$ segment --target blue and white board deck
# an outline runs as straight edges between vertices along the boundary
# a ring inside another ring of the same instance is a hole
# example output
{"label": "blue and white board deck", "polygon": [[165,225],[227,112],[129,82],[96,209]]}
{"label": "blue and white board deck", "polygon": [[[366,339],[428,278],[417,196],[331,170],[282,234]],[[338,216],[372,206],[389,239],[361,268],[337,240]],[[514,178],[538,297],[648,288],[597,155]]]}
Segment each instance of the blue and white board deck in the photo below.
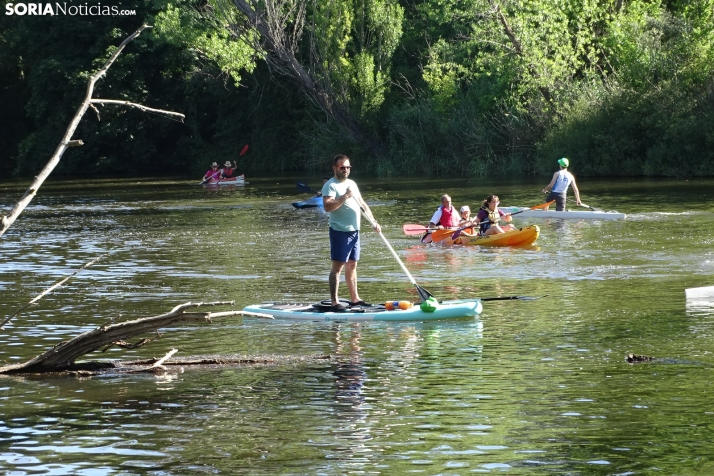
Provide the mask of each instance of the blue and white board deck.
{"label": "blue and white board deck", "polygon": [[251,305],[244,308],[244,311],[270,315],[278,319],[310,321],[389,321],[393,322],[414,321],[427,321],[473,317],[481,313],[482,305],[478,299],[473,301],[450,303],[443,303],[433,312],[423,312],[417,303],[411,308],[404,310],[395,310],[389,311],[382,306],[372,306],[364,308],[353,308],[345,312],[322,312],[311,304],[304,304],[268,303]]}

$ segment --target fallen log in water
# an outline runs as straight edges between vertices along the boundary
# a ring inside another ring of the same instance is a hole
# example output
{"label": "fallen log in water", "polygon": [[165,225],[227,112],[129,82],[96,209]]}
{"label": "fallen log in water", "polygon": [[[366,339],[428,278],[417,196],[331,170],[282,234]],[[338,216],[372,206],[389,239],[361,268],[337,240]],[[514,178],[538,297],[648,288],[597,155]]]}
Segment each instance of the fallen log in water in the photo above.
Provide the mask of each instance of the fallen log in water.
{"label": "fallen log in water", "polygon": [[[107,323],[92,330],[83,333],[67,341],[62,342],[51,349],[25,363],[9,365],[0,368],[0,374],[53,372],[73,370],[92,371],[118,366],[110,363],[99,362],[75,364],[77,358],[103,348],[105,350],[113,345],[124,347],[138,347],[152,340],[144,339],[137,344],[127,344],[125,340],[148,332],[155,333],[158,329],[186,322],[212,322],[212,319],[243,315],[272,319],[272,316],[235,310],[219,312],[185,312],[189,309],[204,306],[233,305],[235,301],[222,301],[207,303],[185,303],[177,306],[167,313],[157,316],[147,317],[125,322],[115,323],[111,320]],[[165,370],[166,361],[175,353],[175,349],[158,361],[152,361],[147,370]]]}

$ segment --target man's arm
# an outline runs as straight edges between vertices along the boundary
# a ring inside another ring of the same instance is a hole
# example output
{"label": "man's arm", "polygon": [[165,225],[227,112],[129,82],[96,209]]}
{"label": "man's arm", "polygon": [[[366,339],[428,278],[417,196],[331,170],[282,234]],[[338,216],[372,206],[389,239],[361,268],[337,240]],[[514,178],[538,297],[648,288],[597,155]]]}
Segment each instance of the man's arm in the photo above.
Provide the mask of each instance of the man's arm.
{"label": "man's arm", "polygon": [[326,212],[331,212],[336,210],[344,204],[349,198],[353,197],[352,191],[348,188],[347,192],[343,195],[337,198],[329,196],[323,196],[323,206]]}
{"label": "man's arm", "polygon": [[431,219],[429,223],[428,228],[443,229],[443,227],[439,225],[441,216],[441,209],[439,208],[434,214]]}
{"label": "man's arm", "polygon": [[579,196],[579,191],[576,184],[574,177],[571,183],[571,186],[573,190],[576,200],[577,205],[581,205],[580,194]]}

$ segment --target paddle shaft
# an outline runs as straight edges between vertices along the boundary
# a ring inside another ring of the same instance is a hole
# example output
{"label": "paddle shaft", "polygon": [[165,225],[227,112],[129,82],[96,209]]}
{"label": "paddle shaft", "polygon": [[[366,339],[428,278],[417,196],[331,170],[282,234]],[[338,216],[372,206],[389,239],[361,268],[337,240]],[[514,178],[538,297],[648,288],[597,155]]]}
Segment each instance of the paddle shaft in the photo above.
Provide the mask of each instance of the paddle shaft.
{"label": "paddle shaft", "polygon": [[[510,213],[503,214],[504,217],[508,216],[512,216],[527,211],[540,208],[544,208],[550,205],[556,201],[555,200],[526,209]],[[490,223],[489,219],[483,221],[476,224],[472,222],[470,225],[461,227],[455,231],[452,235],[452,241],[459,237],[460,232],[466,229],[477,225],[479,226],[482,224]]]}
{"label": "paddle shaft", "polygon": [[316,194],[319,193],[315,191],[305,184],[301,182],[297,182],[297,186],[303,190],[307,192]]}
{"label": "paddle shaft", "polygon": [[483,302],[489,301],[512,300],[536,300],[548,296],[546,295],[542,296],[535,297],[525,296],[507,296],[495,297],[479,298],[467,299],[455,300],[443,301],[443,303],[448,304],[456,304],[466,302],[470,302],[476,299]]}
{"label": "paddle shaft", "polygon": [[[393,248],[381,231],[377,232],[393,256],[399,264],[404,272],[407,276],[410,281],[415,287],[419,295],[422,300],[427,300],[422,293],[426,293],[427,297],[432,297],[430,293],[424,289],[419,286],[416,282],[414,278],[406,267]],[[363,215],[374,229],[377,225],[372,219],[366,212],[364,208],[360,204],[360,209]]]}
{"label": "paddle shaft", "polygon": [[218,170],[218,171],[209,177],[203,180],[199,185],[202,185],[213,178],[214,177],[222,171],[220,170]]}
{"label": "paddle shaft", "polygon": [[[403,227],[403,232],[407,235],[413,235],[422,234],[426,232],[432,232],[437,230],[437,228],[430,228],[422,225],[414,224],[404,224]],[[449,230],[454,230],[454,228],[449,228]]]}

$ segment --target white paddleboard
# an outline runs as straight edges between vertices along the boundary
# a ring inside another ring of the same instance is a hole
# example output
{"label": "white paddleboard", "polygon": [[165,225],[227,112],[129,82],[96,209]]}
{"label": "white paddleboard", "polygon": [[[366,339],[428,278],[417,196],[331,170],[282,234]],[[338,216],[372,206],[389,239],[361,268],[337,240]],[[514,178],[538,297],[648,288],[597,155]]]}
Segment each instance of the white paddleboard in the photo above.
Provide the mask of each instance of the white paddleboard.
{"label": "white paddleboard", "polygon": [[714,286],[703,287],[691,288],[685,289],[685,295],[687,300],[705,299],[714,300]]}
{"label": "white paddleboard", "polygon": [[626,214],[613,211],[580,211],[576,210],[556,211],[554,209],[546,210],[538,209],[532,210],[528,210],[529,207],[499,207],[499,209],[505,213],[522,212],[517,215],[521,217],[540,218],[578,219],[614,220],[626,218]]}

